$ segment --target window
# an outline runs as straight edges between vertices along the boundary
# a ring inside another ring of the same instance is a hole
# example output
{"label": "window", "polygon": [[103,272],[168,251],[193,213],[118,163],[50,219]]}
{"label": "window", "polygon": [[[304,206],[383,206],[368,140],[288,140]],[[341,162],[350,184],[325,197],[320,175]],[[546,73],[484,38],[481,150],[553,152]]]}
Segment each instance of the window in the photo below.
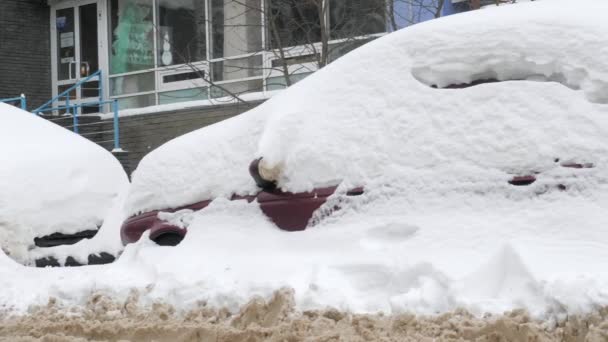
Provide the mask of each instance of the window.
{"label": "window", "polygon": [[[269,0],[268,17],[268,34],[270,38],[271,48],[287,47],[314,43],[322,41],[321,32],[323,26],[320,18],[325,17],[329,19],[329,25],[330,39],[336,39],[349,38],[385,32],[387,11],[385,0],[328,0],[328,6],[324,7],[323,0]],[[322,13],[328,9],[329,13]]]}
{"label": "window", "polygon": [[268,33],[272,49],[313,43],[321,40],[321,26],[320,17],[321,7],[319,0],[269,0],[269,7],[267,11],[268,17]]}
{"label": "window", "polygon": [[252,57],[237,59],[225,60],[211,63],[212,77],[213,81],[223,81],[262,76],[262,55],[257,55]]}
{"label": "window", "polygon": [[165,66],[188,63],[198,61],[206,60],[206,38],[205,1],[195,0],[185,0],[180,1],[170,0],[159,0],[158,19],[158,66]]}
{"label": "window", "polygon": [[210,94],[212,98],[231,97],[234,93],[236,96],[252,92],[261,92],[263,89],[263,83],[261,79],[257,80],[253,80],[222,84],[219,86],[214,86],[210,88]]}
{"label": "window", "polygon": [[154,67],[154,36],[153,13],[153,5],[152,0],[111,0],[111,66],[110,70],[111,74],[117,74],[130,72],[152,68]]}
{"label": "window", "polygon": [[242,55],[248,53],[257,52],[262,50],[262,43],[261,0],[210,0],[211,4],[212,40],[212,58],[218,58]]}
{"label": "window", "polygon": [[386,7],[384,0],[328,0],[330,3],[330,35],[331,39],[335,39],[348,38],[384,32],[386,31]]}
{"label": "window", "polygon": [[59,42],[57,49],[58,80],[65,80],[70,78],[70,68],[72,68],[72,64],[75,60],[75,37],[74,12],[70,7],[69,9],[62,9],[57,11],[57,42]]}
{"label": "window", "polygon": [[208,93],[208,88],[194,88],[190,89],[186,89],[182,90],[159,93],[159,98],[160,104],[168,104],[181,102],[188,101],[201,100],[205,100],[209,98]]}
{"label": "window", "polygon": [[[385,0],[108,0],[110,9],[109,36],[110,42],[110,96],[119,99],[121,108],[131,108],[201,99],[215,99],[242,93],[281,89],[302,79],[318,68],[321,56],[330,62],[374,37],[361,37],[386,31],[388,13]],[[71,56],[74,52],[66,48],[58,58]],[[318,44],[324,37],[330,40],[323,50]],[[287,82],[283,76],[283,66],[291,76]],[[69,69],[59,69],[61,75],[67,74]],[[284,49],[282,54],[276,54],[278,48]],[[71,24],[66,16],[66,27]]]}
{"label": "window", "polygon": [[115,96],[139,93],[145,92],[154,91],[155,81],[155,74],[152,72],[148,72],[146,73],[141,73],[130,75],[114,77],[110,79],[110,95]]}
{"label": "window", "polygon": [[148,94],[146,95],[142,95],[130,97],[122,98],[118,98],[118,104],[120,109],[140,108],[143,107],[152,106],[156,104],[155,94]]}
{"label": "window", "polygon": [[[271,77],[267,79],[266,84],[266,88],[268,91],[279,90],[287,88],[287,83],[284,76],[280,76],[276,77]],[[300,81],[310,75],[311,73],[308,72],[306,73],[293,74],[289,76],[292,85]]]}

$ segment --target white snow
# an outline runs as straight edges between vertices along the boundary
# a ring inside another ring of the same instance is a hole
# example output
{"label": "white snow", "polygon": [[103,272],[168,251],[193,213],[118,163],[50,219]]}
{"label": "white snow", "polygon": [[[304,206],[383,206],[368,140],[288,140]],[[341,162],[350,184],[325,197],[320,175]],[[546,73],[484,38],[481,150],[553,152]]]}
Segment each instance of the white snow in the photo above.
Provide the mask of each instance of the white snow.
{"label": "white snow", "polygon": [[[28,252],[34,245],[34,238],[58,232],[69,234],[90,229],[95,229],[103,223],[115,197],[128,186],[128,178],[118,161],[108,152],[99,146],[63,128],[15,107],[0,103],[0,219],[0,247],[17,260],[24,263],[31,262],[36,251]],[[119,231],[115,228],[114,235]]]}
{"label": "white snow", "polygon": [[[125,298],[133,287],[140,290],[144,302],[161,300],[185,309],[201,301],[235,309],[254,295],[270,296],[272,291],[285,286],[294,288],[299,309],[332,307],[357,312],[397,312],[436,313],[463,307],[477,314],[523,308],[538,316],[587,312],[608,304],[608,169],[608,108],[606,95],[608,75],[608,24],[604,17],[608,4],[600,0],[553,0],[487,9],[416,25],[367,44],[245,114],[175,139],[147,155],[135,172],[123,215],[178,206],[210,198],[218,198],[204,210],[160,214],[162,218],[189,228],[187,236],[178,247],[157,247],[145,235],[139,243],[127,246],[120,259],[112,265],[79,269],[33,270],[0,261],[0,305],[23,313],[30,304],[44,304],[50,295],[72,304],[82,303],[93,291]],[[315,219],[316,226],[298,234],[280,231],[263,215],[256,202],[226,200],[233,193],[254,193],[258,190],[246,170],[250,161],[260,156],[280,174],[279,184],[284,190],[301,191],[342,181],[341,188]],[[506,81],[461,89],[435,89],[430,87],[473,81],[491,77]],[[537,182],[518,188],[507,183],[514,176],[536,174]],[[364,196],[345,198],[342,194],[350,186],[366,186]],[[566,168],[563,163],[593,163],[593,168]],[[339,202],[342,209],[333,213],[327,210]]]}

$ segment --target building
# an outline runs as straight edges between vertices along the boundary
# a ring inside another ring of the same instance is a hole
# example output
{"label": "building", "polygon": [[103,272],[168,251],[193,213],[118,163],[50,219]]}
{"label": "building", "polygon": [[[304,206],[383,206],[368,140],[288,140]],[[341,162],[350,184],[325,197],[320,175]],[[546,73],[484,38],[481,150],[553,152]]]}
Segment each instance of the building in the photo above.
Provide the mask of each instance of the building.
{"label": "building", "polygon": [[[77,84],[67,98],[60,99],[55,106],[83,104],[71,114],[95,117],[103,128],[104,117],[96,114],[111,111],[109,104],[86,105],[102,99],[117,100],[121,115],[120,126],[121,147],[129,153],[123,162],[132,169],[148,151],[176,136],[240,113],[260,103],[274,91],[282,89],[302,79],[319,68],[370,40],[411,24],[469,9],[469,2],[460,0],[142,0],[3,0],[0,6],[0,98],[14,97],[26,93],[30,111]],[[100,76],[90,79],[98,70]],[[53,110],[50,114],[63,114]]]}

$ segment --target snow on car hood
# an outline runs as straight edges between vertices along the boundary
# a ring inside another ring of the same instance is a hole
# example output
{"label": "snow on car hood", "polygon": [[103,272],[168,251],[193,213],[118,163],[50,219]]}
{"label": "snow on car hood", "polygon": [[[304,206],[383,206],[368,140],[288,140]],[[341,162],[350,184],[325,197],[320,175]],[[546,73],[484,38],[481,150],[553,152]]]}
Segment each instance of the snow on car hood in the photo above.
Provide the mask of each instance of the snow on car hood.
{"label": "snow on car hood", "polygon": [[[279,185],[286,190],[301,191],[342,181],[355,185],[399,183],[407,190],[424,182],[424,194],[431,196],[453,189],[462,191],[461,183],[478,184],[474,191],[514,191],[506,182],[514,176],[538,173],[561,174],[569,171],[558,167],[558,163],[593,163],[597,183],[604,178],[608,144],[608,64],[604,58],[608,53],[608,25],[602,16],[589,15],[589,11],[575,11],[572,4],[560,0],[549,3],[528,3],[454,16],[413,26],[372,42],[342,58],[258,107],[240,116],[177,138],[146,156],[134,174],[127,211],[132,213],[187,204],[208,198],[255,191],[255,186],[247,172],[247,164],[256,157],[263,156],[267,165],[280,169]],[[505,81],[460,89],[434,89],[486,79]],[[608,3],[590,0],[584,4],[596,14],[608,8]]]}
{"label": "snow on car hood", "polygon": [[58,232],[71,233],[89,229],[97,229],[102,223],[118,192],[128,184],[128,179],[120,164],[110,153],[99,146],[61,127],[12,106],[0,103],[0,224],[0,247],[6,251],[14,258],[23,260],[28,247],[33,246],[33,238]]}

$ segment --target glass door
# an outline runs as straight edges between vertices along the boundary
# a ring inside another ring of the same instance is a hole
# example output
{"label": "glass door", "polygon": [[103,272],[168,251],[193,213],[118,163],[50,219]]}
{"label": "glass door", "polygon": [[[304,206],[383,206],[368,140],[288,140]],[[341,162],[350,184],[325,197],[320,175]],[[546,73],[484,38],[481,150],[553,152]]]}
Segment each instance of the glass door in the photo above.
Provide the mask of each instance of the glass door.
{"label": "glass door", "polygon": [[[62,93],[78,82],[99,70],[100,65],[99,50],[99,34],[101,23],[101,15],[98,1],[89,1],[69,2],[52,10],[52,21],[55,31],[52,35],[53,65],[53,91],[55,95]],[[84,104],[95,101],[101,97],[99,79],[95,77],[70,93],[70,104]],[[99,106],[84,106],[79,110],[79,114],[94,113],[99,112]]]}

